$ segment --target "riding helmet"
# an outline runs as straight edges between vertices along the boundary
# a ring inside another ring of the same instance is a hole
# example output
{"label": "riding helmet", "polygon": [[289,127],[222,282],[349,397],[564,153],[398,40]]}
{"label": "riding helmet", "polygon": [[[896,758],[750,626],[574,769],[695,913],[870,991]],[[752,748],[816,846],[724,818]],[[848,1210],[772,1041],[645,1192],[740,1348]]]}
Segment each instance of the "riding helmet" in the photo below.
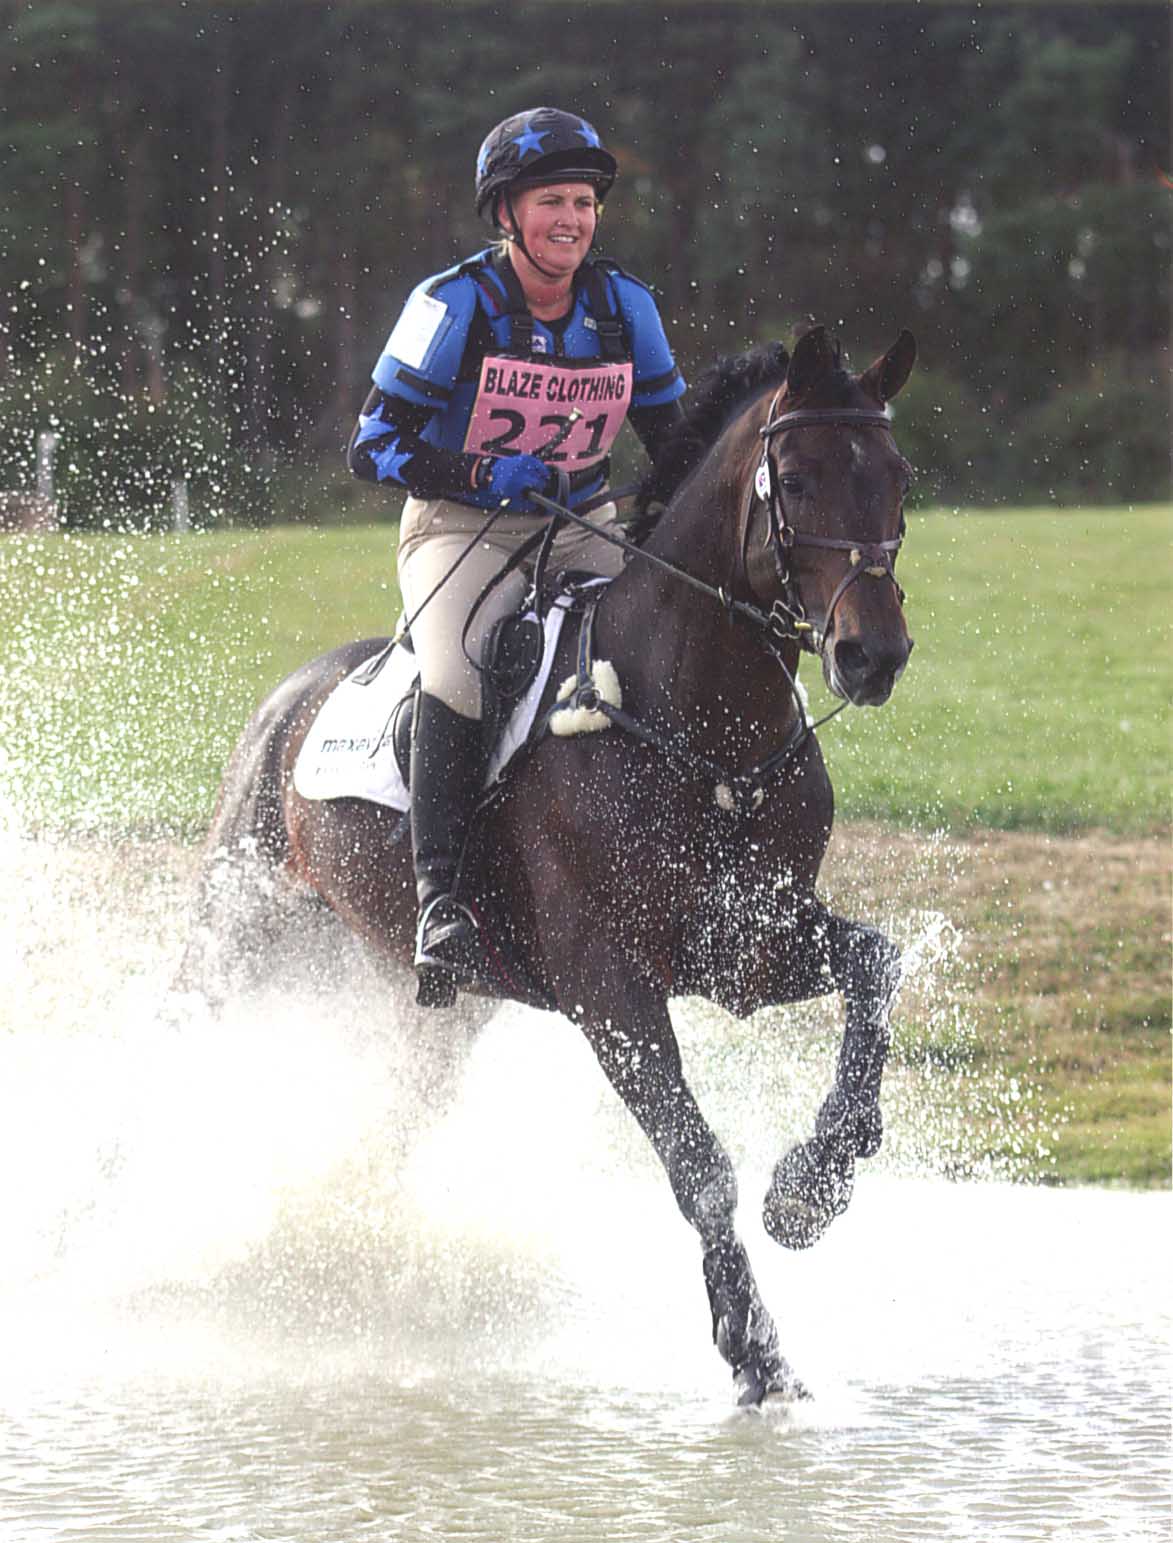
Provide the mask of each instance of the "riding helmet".
{"label": "riding helmet", "polygon": [[610,189],[618,172],[616,160],[602,145],[598,133],[587,120],[554,108],[540,107],[515,114],[492,129],[481,146],[476,163],[475,198],[477,213],[495,219],[497,193],[567,181],[591,182],[601,201]]}

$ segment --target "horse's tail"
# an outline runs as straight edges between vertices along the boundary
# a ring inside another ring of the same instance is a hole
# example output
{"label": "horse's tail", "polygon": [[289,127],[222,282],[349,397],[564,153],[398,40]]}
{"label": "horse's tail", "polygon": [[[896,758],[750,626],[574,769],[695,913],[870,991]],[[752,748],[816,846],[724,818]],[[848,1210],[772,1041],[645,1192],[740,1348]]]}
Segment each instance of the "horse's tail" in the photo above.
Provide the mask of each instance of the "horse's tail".
{"label": "horse's tail", "polygon": [[242,962],[260,957],[263,939],[281,908],[282,891],[291,889],[282,870],[292,868],[293,851],[287,815],[287,803],[296,756],[320,705],[334,685],[377,649],[377,641],[351,644],[310,662],[280,683],[257,708],[240,736],[225,770],[201,859],[188,945],[174,989],[196,992],[216,1002],[230,993],[230,977],[239,973]]}

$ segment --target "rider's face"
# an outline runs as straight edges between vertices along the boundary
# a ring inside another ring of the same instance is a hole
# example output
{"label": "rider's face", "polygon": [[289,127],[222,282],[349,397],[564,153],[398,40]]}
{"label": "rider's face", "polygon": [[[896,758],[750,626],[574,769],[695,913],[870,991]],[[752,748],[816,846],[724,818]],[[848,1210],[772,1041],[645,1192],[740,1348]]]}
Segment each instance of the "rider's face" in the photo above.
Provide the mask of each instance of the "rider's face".
{"label": "rider's face", "polygon": [[587,256],[593,240],[598,219],[596,195],[593,186],[585,183],[568,183],[521,190],[513,195],[512,202],[525,247],[540,266],[550,272],[568,276],[574,273]]}

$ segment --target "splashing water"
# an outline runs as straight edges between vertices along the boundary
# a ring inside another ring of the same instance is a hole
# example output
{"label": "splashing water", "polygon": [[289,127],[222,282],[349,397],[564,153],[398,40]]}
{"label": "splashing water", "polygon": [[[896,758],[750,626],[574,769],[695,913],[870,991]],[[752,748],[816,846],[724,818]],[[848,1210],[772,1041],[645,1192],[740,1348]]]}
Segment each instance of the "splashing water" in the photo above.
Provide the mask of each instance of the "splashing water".
{"label": "splashing water", "polygon": [[[733,1022],[700,1002],[680,1003],[676,1016],[693,1086],[740,1169],[742,1228],[788,1353],[819,1394],[810,1409],[733,1417],[725,1371],[710,1344],[696,1240],[676,1212],[656,1162],[570,1024],[512,1007],[473,1016],[421,1014],[329,917],[300,936],[296,973],[212,1019],[197,1012],[162,1022],[156,1011],[180,952],[193,854],[172,843],[59,842],[29,835],[9,809],[0,832],[8,883],[4,927],[16,953],[0,1031],[1,1346],[8,1439],[0,1470],[4,1538],[298,1538],[693,1537],[701,1517],[723,1518],[729,1537],[843,1539],[926,1537],[1033,1539],[1164,1537],[1169,1516],[1159,1468],[1167,1432],[1161,1289],[1168,1253],[1168,1196],[1061,1193],[942,1179],[965,1142],[964,1098],[948,1105],[959,1073],[904,1063],[887,1084],[888,1151],[861,1176],[852,1208],[810,1254],[787,1255],[767,1241],[755,1215],[773,1159],[807,1131],[830,1075],[840,1026],[833,1003]],[[905,919],[909,989],[933,994],[956,942],[939,916]]]}

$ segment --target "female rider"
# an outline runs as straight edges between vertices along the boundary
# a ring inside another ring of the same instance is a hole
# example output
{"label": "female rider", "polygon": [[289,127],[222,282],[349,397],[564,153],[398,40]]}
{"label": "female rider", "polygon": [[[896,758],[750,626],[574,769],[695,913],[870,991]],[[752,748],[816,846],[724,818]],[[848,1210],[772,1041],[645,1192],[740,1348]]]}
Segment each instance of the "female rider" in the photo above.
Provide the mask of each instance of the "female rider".
{"label": "female rider", "polygon": [[[548,518],[528,495],[552,495],[567,472],[571,509],[592,499],[607,485],[609,448],[626,415],[652,459],[678,415],[683,385],[650,291],[610,262],[591,255],[601,203],[616,177],[617,164],[587,121],[556,109],[537,107],[504,120],[484,140],[476,163],[476,207],[504,239],[420,286],[412,294],[373,371],[374,384],[350,442],[349,467],[361,478],[408,488],[399,534],[398,575],[421,680],[412,737],[411,826],[419,912],[415,959],[422,1003],[438,1006],[452,1001],[455,985],[477,973],[476,921],[456,895],[461,855],[486,766],[481,679],[477,664],[494,622],[518,609],[527,581],[516,569],[490,592],[461,642],[466,618],[487,583]],[[560,567],[612,577],[623,567],[621,550],[569,522],[554,539],[552,559]],[[587,515],[593,524],[615,531],[615,504],[605,503]],[[489,511],[503,511],[473,550],[467,550]],[[463,554],[467,554],[427,605],[424,600]]]}

